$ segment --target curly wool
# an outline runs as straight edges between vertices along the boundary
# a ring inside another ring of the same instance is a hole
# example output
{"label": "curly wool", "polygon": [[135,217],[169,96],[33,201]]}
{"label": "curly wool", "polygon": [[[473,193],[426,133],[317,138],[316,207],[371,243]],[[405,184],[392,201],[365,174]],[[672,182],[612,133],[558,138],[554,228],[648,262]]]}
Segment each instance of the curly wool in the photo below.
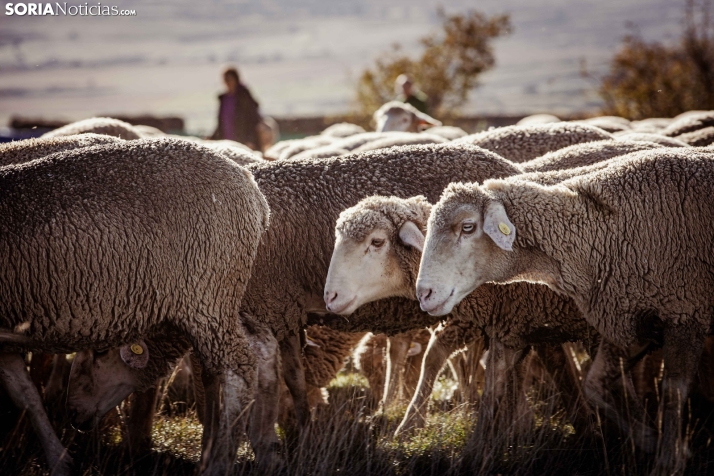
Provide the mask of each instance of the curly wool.
{"label": "curly wool", "polygon": [[689,145],[677,138],[668,137],[657,133],[631,132],[627,132],[627,133],[616,136],[616,140],[631,141],[639,141],[656,143],[668,147],[685,147]]}
{"label": "curly wool", "polygon": [[5,165],[25,163],[57,152],[99,145],[116,143],[122,141],[122,139],[106,135],[102,135],[90,133],[80,135],[61,137],[36,138],[0,144],[0,167]]}
{"label": "curly wool", "polygon": [[641,150],[648,150],[662,147],[661,145],[649,142],[639,142],[619,140],[604,140],[573,145],[544,155],[540,157],[524,163],[520,165],[524,172],[543,172],[581,167],[608,160],[608,159]]}
{"label": "curly wool", "polygon": [[585,124],[558,122],[559,123],[537,124],[526,126],[511,126],[494,129],[475,134],[453,141],[453,143],[470,144],[492,151],[511,161],[519,163],[528,161],[552,151],[576,144],[611,139],[612,135],[599,128]]}
{"label": "curly wool", "polygon": [[151,333],[157,326],[170,325],[182,331],[205,363],[208,373],[253,364],[234,318],[249,277],[256,248],[268,220],[268,207],[248,171],[198,145],[185,141],[165,138],[120,142],[55,153],[40,160],[0,169],[0,188],[3,198],[0,204],[0,311],[2,328],[28,327],[28,334],[39,344],[35,350],[56,353],[85,349],[115,347]]}
{"label": "curly wool", "polygon": [[[535,344],[559,344],[565,342],[590,339],[593,333],[572,300],[558,295],[544,285],[528,283],[514,283],[506,285],[483,284],[460,303],[448,317],[449,321],[462,321],[483,329],[489,337],[497,339],[509,348],[521,348]],[[393,197],[369,197],[342,214],[337,226],[338,232],[357,240],[379,228],[386,231],[391,238],[391,248],[395,250],[402,270],[408,277],[407,281],[413,287],[419,272],[421,253],[412,247],[404,245],[398,238],[398,231],[405,221],[413,221],[421,230],[426,230],[432,207],[423,197],[404,199]]]}
{"label": "curly wool", "polygon": [[709,126],[707,127],[683,134],[677,136],[676,139],[685,143],[691,146],[703,147],[714,143],[714,126]]}
{"label": "curly wool", "polygon": [[307,345],[304,349],[303,354],[306,383],[315,387],[326,387],[335,378],[337,374],[344,366],[346,358],[350,356],[355,347],[366,333],[346,333],[333,330],[323,326],[311,326],[306,329],[307,338],[315,345]]}
{"label": "curly wool", "polygon": [[709,326],[710,317],[697,310],[710,309],[711,289],[714,284],[709,268],[701,265],[710,261],[709,251],[714,245],[708,226],[714,219],[714,207],[708,199],[714,179],[714,164],[711,153],[691,148],[678,148],[637,152],[621,158],[603,169],[569,179],[556,186],[546,187],[515,177],[503,180],[488,180],[482,188],[473,185],[453,184],[447,188],[434,214],[437,219],[465,202],[481,208],[487,200],[500,200],[518,232],[513,252],[507,256],[514,263],[533,263],[531,256],[536,251],[556,263],[559,270],[554,286],[575,300],[588,322],[610,341],[623,348],[638,340],[652,337],[645,332],[648,327],[638,326],[639,316],[655,312],[665,324]]}
{"label": "curly wool", "polygon": [[127,140],[133,140],[142,138],[144,136],[130,124],[117,119],[106,117],[93,117],[69,124],[49,132],[43,134],[43,138],[66,136],[88,133],[93,133],[118,137]]}
{"label": "curly wool", "polygon": [[660,134],[671,137],[677,137],[687,133],[693,132],[707,127],[714,126],[714,111],[703,111],[699,112],[691,111],[677,117],[666,127],[659,132]]}
{"label": "curly wool", "polygon": [[[428,199],[436,200],[445,186],[455,180],[483,181],[487,178],[511,176],[521,171],[514,165],[492,153],[476,147],[448,143],[385,149],[329,159],[312,159],[268,162],[248,166],[271,208],[271,225],[260,245],[251,280],[243,300],[242,309],[268,324],[280,341],[287,333],[296,333],[307,321],[308,302],[322,301],[324,285],[334,244],[334,226],[341,212],[371,195],[390,195],[409,197],[422,194]],[[419,305],[405,299],[380,303],[357,312],[360,317],[347,321],[340,317],[334,320],[321,317],[311,323],[327,322],[340,330],[353,332],[374,329],[394,333],[414,328],[434,324],[436,319],[419,310]],[[382,318],[388,312],[402,314],[393,321],[394,328],[389,328]]]}

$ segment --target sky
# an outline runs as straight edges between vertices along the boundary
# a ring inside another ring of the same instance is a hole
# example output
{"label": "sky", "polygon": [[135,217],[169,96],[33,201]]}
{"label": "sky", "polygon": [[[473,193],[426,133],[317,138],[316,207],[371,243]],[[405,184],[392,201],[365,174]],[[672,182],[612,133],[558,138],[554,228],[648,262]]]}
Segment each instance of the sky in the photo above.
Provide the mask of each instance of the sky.
{"label": "sky", "polygon": [[[450,14],[475,9],[491,15],[509,13],[514,29],[511,36],[494,41],[496,68],[484,74],[461,111],[466,114],[524,114],[542,112],[562,114],[597,110],[600,101],[594,92],[595,82],[580,75],[583,60],[595,77],[607,72],[608,63],[628,32],[637,31],[647,40],[675,41],[681,29],[684,0],[484,0],[431,2],[423,0],[302,0],[110,1],[100,4],[137,11],[135,16],[7,16],[5,8],[0,14],[0,127],[12,116],[75,120],[96,115],[177,115],[185,118],[188,131],[208,134],[215,126],[218,94],[222,91],[221,70],[226,65],[238,65],[242,78],[260,103],[263,114],[281,117],[326,115],[346,113],[353,107],[355,85],[360,73],[395,42],[411,54],[419,54],[419,38],[439,30],[438,5]],[[67,5],[95,5],[100,2],[67,2]]]}

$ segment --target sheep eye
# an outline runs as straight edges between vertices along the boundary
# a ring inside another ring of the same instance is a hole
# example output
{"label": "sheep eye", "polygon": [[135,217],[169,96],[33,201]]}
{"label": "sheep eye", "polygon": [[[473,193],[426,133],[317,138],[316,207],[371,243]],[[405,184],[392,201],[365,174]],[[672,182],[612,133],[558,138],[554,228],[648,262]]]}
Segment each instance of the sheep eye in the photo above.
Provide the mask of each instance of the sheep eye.
{"label": "sheep eye", "polygon": [[471,234],[475,231],[476,227],[473,223],[466,223],[462,224],[462,233],[467,234]]}
{"label": "sheep eye", "polygon": [[376,248],[379,248],[383,246],[385,241],[384,239],[378,239],[376,238],[372,240],[371,245]]}

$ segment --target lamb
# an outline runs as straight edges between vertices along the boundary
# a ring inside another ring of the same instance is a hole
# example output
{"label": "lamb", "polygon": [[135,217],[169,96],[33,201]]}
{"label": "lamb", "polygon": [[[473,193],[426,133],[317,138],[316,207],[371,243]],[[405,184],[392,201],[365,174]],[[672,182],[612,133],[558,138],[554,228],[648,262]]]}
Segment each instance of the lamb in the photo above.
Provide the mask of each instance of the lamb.
{"label": "lamb", "polygon": [[653,149],[663,147],[658,144],[650,142],[639,142],[619,140],[603,140],[605,141],[590,142],[578,144],[554,151],[522,164],[521,167],[524,172],[544,172],[568,169],[585,166],[600,162],[636,151]]}
{"label": "lamb", "polygon": [[358,125],[344,122],[340,123],[337,123],[330,126],[323,130],[320,135],[338,138],[343,138],[351,136],[357,134],[366,132],[365,129]]}
{"label": "lamb", "polygon": [[138,131],[132,125],[117,119],[105,117],[93,117],[72,123],[46,133],[41,136],[44,138],[67,136],[88,133],[94,133],[118,137],[125,140],[132,140],[142,138],[142,134]]}
{"label": "lamb", "polygon": [[616,135],[616,140],[631,141],[636,141],[653,142],[668,147],[686,147],[688,144],[679,139],[665,136],[655,133],[633,132],[632,131]]}
{"label": "lamb", "polygon": [[373,118],[376,124],[376,132],[387,132],[391,131],[400,132],[419,132],[427,128],[435,126],[442,126],[441,122],[418,110],[410,104],[399,101],[390,101],[381,106],[374,114]]}
{"label": "lamb", "polygon": [[535,114],[533,115],[527,116],[519,120],[516,124],[518,126],[527,126],[545,124],[561,122],[561,119],[554,115],[550,114]]}
{"label": "lamb", "polygon": [[[571,300],[559,296],[545,286],[526,283],[516,283],[508,286],[484,285],[466,298],[450,316],[451,333],[445,335],[436,349],[436,342],[430,344],[417,391],[397,432],[422,424],[433,382],[450,354],[479,337],[481,328],[492,338],[495,351],[489,354],[491,365],[496,367],[494,359],[501,354],[511,364],[504,369],[510,376],[531,345],[537,345],[546,366],[559,383],[571,412],[582,405],[577,377],[573,372],[564,376],[563,368],[545,358],[546,345],[557,345],[576,340],[589,341],[595,336]],[[432,207],[422,196],[404,199],[393,197],[369,197],[341,214],[336,226],[336,240],[325,287],[325,302],[329,311],[346,315],[366,303],[391,296],[405,296],[416,300],[413,290],[418,272],[425,227]],[[478,432],[489,431],[495,408],[505,394],[512,399],[519,393],[521,382],[513,389],[496,386],[496,376],[487,364],[487,379]],[[506,418],[513,418],[516,401],[509,401],[500,409]],[[499,376],[498,383],[503,386],[512,379]],[[586,420],[587,414],[580,414],[580,424]]]}
{"label": "lamb", "polygon": [[44,138],[36,138],[0,144],[0,167],[7,165],[25,163],[58,152],[97,145],[110,144],[122,142],[122,139],[106,135],[102,135],[91,133],[81,134],[81,135]]}
{"label": "lamb", "polygon": [[[482,184],[453,184],[448,187],[431,215],[416,289],[423,309],[435,315],[445,315],[464,297],[485,282],[503,282],[524,279],[541,282],[574,300],[587,321],[611,344],[625,350],[649,341],[662,345],[666,371],[662,385],[663,432],[659,444],[655,474],[681,473],[686,463],[686,445],[681,436],[681,414],[712,320],[712,227],[714,208],[710,199],[714,170],[711,153],[691,148],[667,149],[637,152],[612,163],[609,167],[547,187],[515,177],[503,180],[489,180]],[[599,351],[584,385],[587,393],[593,372],[607,363],[607,357]],[[458,238],[460,244],[458,250],[453,245]]]}
{"label": "lamb", "polygon": [[509,126],[486,131],[461,138],[452,142],[478,146],[496,153],[507,159],[517,163],[528,161],[545,154],[575,144],[611,139],[612,135],[596,127],[584,124],[568,123],[554,123],[526,126]]}
{"label": "lamb", "polygon": [[674,120],[666,127],[659,132],[660,134],[671,137],[677,137],[681,135],[711,126],[714,126],[714,111],[690,111],[674,118]]}
{"label": "lamb", "polygon": [[682,134],[677,136],[676,139],[685,143],[691,146],[703,147],[714,143],[714,126],[709,126],[700,129]]}
{"label": "lamb", "polygon": [[[285,148],[281,150],[278,156],[278,160],[288,160],[304,151],[314,149],[321,146],[330,145],[338,139],[327,136],[317,136],[313,136],[307,137],[289,144]],[[268,150],[274,155],[276,149],[272,148]]]}
{"label": "lamb", "polygon": [[[68,473],[70,461],[50,426],[36,389],[30,385],[19,350],[55,353],[123,346],[122,356],[130,366],[143,366],[147,358],[140,340],[163,324],[176,329],[190,341],[205,369],[204,379],[211,401],[211,423],[205,435],[204,458],[206,473],[222,473],[230,466],[235,444],[226,423],[238,416],[255,381],[254,361],[235,313],[247,284],[257,247],[268,221],[268,207],[248,171],[202,147],[183,141],[163,139],[112,143],[61,152],[24,164],[0,168],[0,187],[4,190],[0,208],[0,327],[15,330],[5,335],[0,367],[3,382],[16,404],[27,409],[51,467],[57,475]],[[221,390],[224,398],[222,410],[216,406]],[[24,340],[21,345],[11,345],[12,340]],[[40,262],[25,257],[44,257]],[[197,259],[186,260],[187,252]],[[209,305],[203,298],[213,296]]]}

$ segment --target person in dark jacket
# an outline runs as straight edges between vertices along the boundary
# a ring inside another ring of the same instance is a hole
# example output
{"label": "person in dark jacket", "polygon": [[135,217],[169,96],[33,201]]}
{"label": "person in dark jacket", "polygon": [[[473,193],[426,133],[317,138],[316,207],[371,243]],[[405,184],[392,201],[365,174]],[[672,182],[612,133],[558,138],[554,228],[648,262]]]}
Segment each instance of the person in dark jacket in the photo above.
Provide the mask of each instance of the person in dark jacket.
{"label": "person in dark jacket", "polygon": [[260,145],[257,128],[261,120],[258,103],[252,96],[247,87],[240,82],[239,75],[236,68],[231,67],[224,70],[223,77],[228,91],[219,96],[218,127],[210,139],[230,139],[241,143],[253,149],[259,149]]}
{"label": "person in dark jacket", "polygon": [[428,96],[417,88],[409,76],[405,74],[400,74],[395,81],[395,88],[397,92],[399,101],[410,104],[418,110],[428,115]]}

